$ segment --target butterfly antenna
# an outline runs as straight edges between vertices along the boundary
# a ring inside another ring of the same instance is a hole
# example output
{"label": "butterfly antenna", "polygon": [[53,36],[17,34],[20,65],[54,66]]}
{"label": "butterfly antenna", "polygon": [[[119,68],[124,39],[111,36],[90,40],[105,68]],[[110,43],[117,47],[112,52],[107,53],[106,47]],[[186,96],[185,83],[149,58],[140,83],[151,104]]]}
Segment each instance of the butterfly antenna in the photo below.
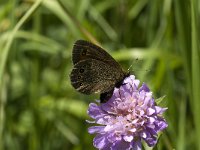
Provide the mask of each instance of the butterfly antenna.
{"label": "butterfly antenna", "polygon": [[130,67],[128,68],[128,72],[130,72],[130,70],[135,62],[136,61],[138,61],[138,58],[137,58],[133,60],[132,61]]}
{"label": "butterfly antenna", "polygon": [[128,68],[128,72],[130,72],[131,67],[132,69],[133,64],[130,64],[132,65]]}

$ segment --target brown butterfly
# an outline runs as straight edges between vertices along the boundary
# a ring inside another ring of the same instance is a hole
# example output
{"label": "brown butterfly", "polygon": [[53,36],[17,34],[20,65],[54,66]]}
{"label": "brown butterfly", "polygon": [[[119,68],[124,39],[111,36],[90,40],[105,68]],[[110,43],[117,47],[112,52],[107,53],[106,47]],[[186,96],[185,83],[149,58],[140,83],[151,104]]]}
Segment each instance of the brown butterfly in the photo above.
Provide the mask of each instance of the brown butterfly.
{"label": "brown butterfly", "polygon": [[87,41],[81,40],[79,40],[75,42],[72,53],[72,60],[74,67],[70,75],[71,83],[74,88],[78,91],[84,94],[100,93],[100,99],[101,103],[107,102],[111,97],[113,93],[115,87],[119,88],[122,84],[123,80],[128,76],[129,76],[129,72],[125,72],[121,67],[118,62],[116,62],[114,58],[105,51],[105,50],[98,46]]}

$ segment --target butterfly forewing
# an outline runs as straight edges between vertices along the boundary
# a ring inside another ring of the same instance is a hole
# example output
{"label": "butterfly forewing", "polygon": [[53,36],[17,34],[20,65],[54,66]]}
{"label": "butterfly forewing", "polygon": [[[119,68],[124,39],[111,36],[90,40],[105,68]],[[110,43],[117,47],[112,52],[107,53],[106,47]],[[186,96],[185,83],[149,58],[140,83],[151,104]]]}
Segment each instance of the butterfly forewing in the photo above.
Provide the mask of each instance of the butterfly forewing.
{"label": "butterfly forewing", "polygon": [[110,55],[103,49],[102,48],[87,41],[81,40],[77,40],[79,41],[76,41],[73,48],[72,57],[73,64],[75,64],[82,60],[89,59],[93,59],[105,62],[105,63],[113,65],[113,66],[118,68],[121,69],[121,67],[118,62],[116,62],[114,58]]}

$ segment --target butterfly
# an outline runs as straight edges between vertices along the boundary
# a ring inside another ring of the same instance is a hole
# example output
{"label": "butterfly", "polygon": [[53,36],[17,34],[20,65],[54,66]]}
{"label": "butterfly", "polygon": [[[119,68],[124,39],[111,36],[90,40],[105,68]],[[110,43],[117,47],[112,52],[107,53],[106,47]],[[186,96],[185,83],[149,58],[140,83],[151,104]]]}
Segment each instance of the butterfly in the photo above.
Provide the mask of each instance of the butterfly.
{"label": "butterfly", "polygon": [[107,102],[112,96],[115,87],[119,88],[122,84],[124,79],[130,75],[130,73],[123,70],[119,64],[119,63],[115,61],[115,59],[102,48],[90,42],[83,40],[79,40],[74,43],[74,44],[72,52],[72,61],[74,66],[71,72],[70,77],[71,83],[74,88],[78,91],[84,94],[100,93],[100,102],[103,103]]}

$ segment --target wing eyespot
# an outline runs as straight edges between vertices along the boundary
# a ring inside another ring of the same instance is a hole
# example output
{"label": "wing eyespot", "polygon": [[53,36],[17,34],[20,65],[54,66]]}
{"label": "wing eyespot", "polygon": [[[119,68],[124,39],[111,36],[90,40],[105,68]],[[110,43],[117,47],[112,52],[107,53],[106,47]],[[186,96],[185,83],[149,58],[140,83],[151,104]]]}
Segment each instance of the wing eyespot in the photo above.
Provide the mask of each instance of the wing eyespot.
{"label": "wing eyespot", "polygon": [[81,68],[79,71],[81,73],[83,73],[85,70]]}
{"label": "wing eyespot", "polygon": [[87,51],[86,49],[83,49],[81,55],[84,56],[86,55]]}

